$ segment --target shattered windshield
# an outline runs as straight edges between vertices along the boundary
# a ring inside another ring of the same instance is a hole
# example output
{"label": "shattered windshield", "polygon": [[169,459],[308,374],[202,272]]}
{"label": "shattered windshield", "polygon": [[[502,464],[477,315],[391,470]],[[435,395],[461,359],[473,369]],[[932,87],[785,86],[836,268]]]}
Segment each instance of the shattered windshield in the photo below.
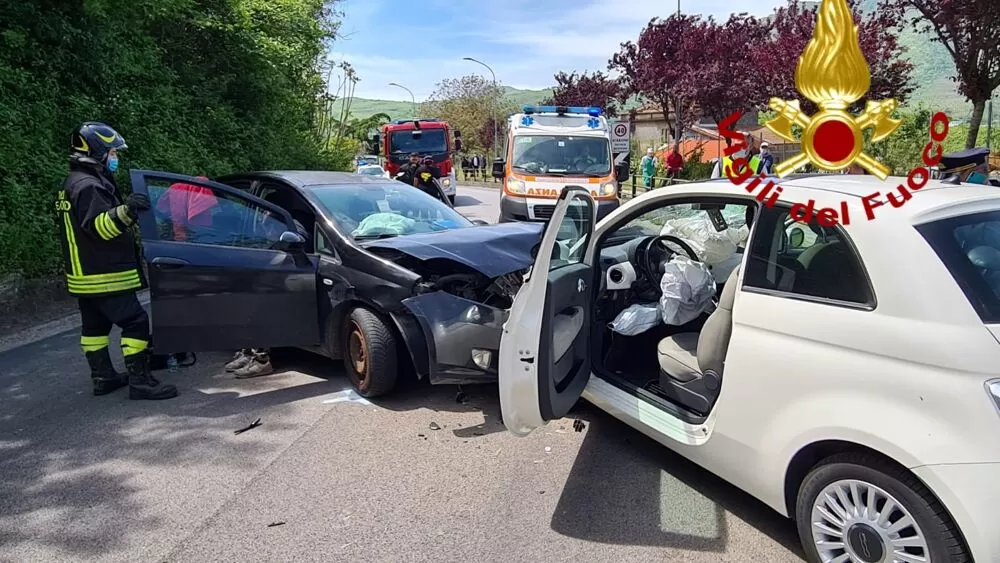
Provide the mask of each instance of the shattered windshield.
{"label": "shattered windshield", "polygon": [[513,138],[513,160],[512,169],[524,173],[540,174],[590,176],[598,177],[608,175],[611,170],[609,143],[608,139],[597,137],[586,137],[559,135],[520,135]]}
{"label": "shattered windshield", "polygon": [[399,182],[387,182],[362,185],[335,185],[314,187],[312,191],[335,224],[345,233],[357,240],[366,240],[418,233],[439,231],[474,226],[469,220],[439,200],[418,189]]}

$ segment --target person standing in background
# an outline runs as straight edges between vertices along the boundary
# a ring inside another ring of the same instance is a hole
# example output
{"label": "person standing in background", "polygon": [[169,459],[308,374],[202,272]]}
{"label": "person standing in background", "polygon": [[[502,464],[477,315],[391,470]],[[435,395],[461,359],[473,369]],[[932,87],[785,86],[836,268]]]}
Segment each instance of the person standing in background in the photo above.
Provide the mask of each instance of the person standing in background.
{"label": "person standing in background", "polygon": [[642,172],[643,180],[643,184],[646,189],[652,189],[653,185],[653,178],[655,174],[656,165],[654,153],[652,148],[648,148],[646,154],[642,159],[640,163],[640,169]]}
{"label": "person standing in background", "polygon": [[755,173],[769,175],[773,174],[774,158],[773,154],[769,151],[769,144],[765,141],[760,143],[760,150],[759,163]]}
{"label": "person standing in background", "polygon": [[679,144],[675,142],[671,152],[668,156],[666,161],[668,178],[678,179],[683,169],[683,158],[679,151]]}

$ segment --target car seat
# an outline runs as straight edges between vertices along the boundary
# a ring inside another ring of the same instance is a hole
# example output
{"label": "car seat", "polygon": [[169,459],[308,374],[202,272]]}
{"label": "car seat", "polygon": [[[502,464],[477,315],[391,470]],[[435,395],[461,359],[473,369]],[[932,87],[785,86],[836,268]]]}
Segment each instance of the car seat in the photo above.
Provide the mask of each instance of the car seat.
{"label": "car seat", "polygon": [[700,414],[708,414],[719,395],[726,357],[732,332],[732,313],[737,287],[739,268],[735,268],[725,283],[716,309],[706,320],[700,332],[685,332],[666,337],[658,343],[657,352],[660,369],[660,389],[668,398],[690,410]]}

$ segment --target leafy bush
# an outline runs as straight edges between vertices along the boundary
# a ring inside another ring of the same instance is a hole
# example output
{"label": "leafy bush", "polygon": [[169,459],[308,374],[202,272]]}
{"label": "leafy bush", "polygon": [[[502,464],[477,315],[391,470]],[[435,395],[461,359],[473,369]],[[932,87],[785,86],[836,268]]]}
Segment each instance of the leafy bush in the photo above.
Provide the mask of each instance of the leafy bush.
{"label": "leafy bush", "polygon": [[346,169],[351,160],[346,147],[330,151],[316,133],[314,121],[324,84],[318,63],[337,28],[330,2],[321,0],[89,0],[83,2],[36,1],[0,3],[0,177],[0,273],[19,271],[28,276],[48,275],[59,268],[59,248],[51,201],[66,175],[70,133],[85,120],[101,120],[115,127],[128,142],[118,179],[127,191],[127,169],[145,168],[208,176],[254,169],[285,168]]}

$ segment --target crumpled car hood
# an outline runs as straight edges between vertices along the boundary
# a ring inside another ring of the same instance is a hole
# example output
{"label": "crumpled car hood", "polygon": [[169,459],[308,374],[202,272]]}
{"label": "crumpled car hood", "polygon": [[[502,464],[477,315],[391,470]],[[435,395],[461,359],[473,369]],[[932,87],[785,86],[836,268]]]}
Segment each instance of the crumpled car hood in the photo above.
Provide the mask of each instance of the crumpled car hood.
{"label": "crumpled car hood", "polygon": [[540,240],[544,227],[543,223],[512,222],[485,226],[470,227],[430,233],[421,233],[371,241],[364,244],[366,248],[377,247],[390,248],[423,260],[438,258],[450,259],[468,266],[491,278],[528,268],[533,264],[532,249]]}

